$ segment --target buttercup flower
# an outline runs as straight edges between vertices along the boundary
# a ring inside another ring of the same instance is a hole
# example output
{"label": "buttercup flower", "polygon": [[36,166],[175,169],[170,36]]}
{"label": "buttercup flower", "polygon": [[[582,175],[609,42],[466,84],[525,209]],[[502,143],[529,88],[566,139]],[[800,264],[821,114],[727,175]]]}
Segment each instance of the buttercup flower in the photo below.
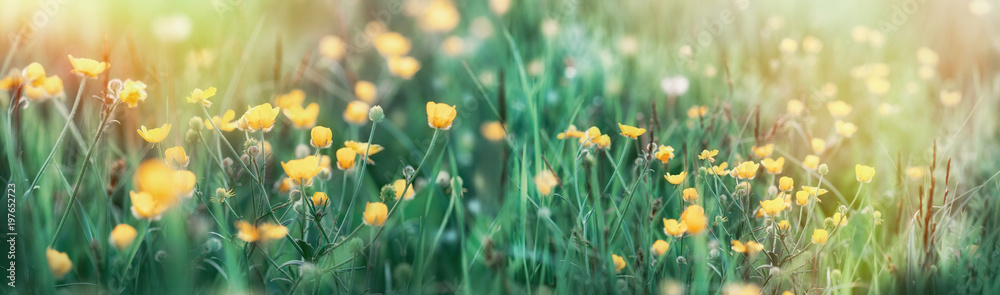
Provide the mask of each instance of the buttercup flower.
{"label": "buttercup flower", "polygon": [[348,170],[354,167],[356,156],[357,158],[357,152],[353,149],[348,147],[344,147],[337,150],[336,155],[337,161],[337,165],[338,169],[343,170]]}
{"label": "buttercup flower", "polygon": [[685,179],[687,174],[685,170],[680,173],[675,175],[668,174],[663,177],[668,181],[668,182],[672,184],[677,185],[681,184]]}
{"label": "buttercup flower", "polygon": [[462,54],[465,48],[465,44],[464,40],[460,37],[456,36],[450,36],[442,42],[441,48],[443,52],[448,56],[454,57]]}
{"label": "buttercup flower", "polygon": [[626,267],[626,263],[624,259],[622,257],[615,254],[612,254],[612,259],[616,272],[619,272]]}
{"label": "buttercup flower", "polygon": [[808,204],[810,193],[806,191],[797,191],[795,195],[796,204],[800,205],[804,205]]}
{"label": "buttercup flower", "polygon": [[212,97],[216,94],[217,90],[215,87],[209,87],[208,89],[204,90],[196,88],[192,92],[186,99],[188,103],[199,103],[206,107],[211,107],[212,102],[207,99]]}
{"label": "buttercup flower", "polygon": [[597,145],[597,148],[602,149],[606,149],[610,147],[611,141],[609,136],[605,134],[603,134],[595,140],[592,142]]}
{"label": "buttercup flower", "polygon": [[166,206],[154,198],[150,193],[130,191],[130,197],[132,205],[131,210],[134,216],[139,219],[159,220],[160,216],[167,208]]}
{"label": "buttercup flower", "polygon": [[487,122],[482,124],[480,130],[483,137],[491,141],[498,142],[502,140],[506,137],[506,131],[504,125],[497,121]]}
{"label": "buttercup flower", "polygon": [[690,107],[687,111],[687,115],[689,118],[696,119],[702,117],[703,117],[707,114],[708,110],[709,109],[705,106],[697,106],[697,105]]}
{"label": "buttercup flower", "polygon": [[294,127],[300,129],[310,128],[316,125],[316,121],[319,113],[319,107],[317,103],[312,103],[304,108],[300,105],[294,105],[288,108],[285,108],[283,112],[286,117],[292,122]]}
{"label": "buttercup flower", "polygon": [[150,143],[158,143],[162,141],[166,138],[169,133],[172,124],[165,124],[159,128],[149,129],[143,125],[137,131],[140,136],[145,140]]}
{"label": "buttercup flower", "polygon": [[587,135],[583,131],[579,131],[576,127],[575,125],[570,125],[567,130],[558,134],[557,135],[557,139],[574,138],[581,138]]}
{"label": "buttercup flower", "polygon": [[187,198],[191,198],[193,195],[197,179],[196,175],[192,172],[187,170],[179,170],[174,173],[174,184],[179,196]]}
{"label": "buttercup flower", "polygon": [[327,205],[328,201],[328,197],[326,193],[322,192],[315,192],[311,198],[311,200],[316,207],[322,207]]}
{"label": "buttercup flower", "polygon": [[776,161],[770,158],[766,158],[761,161],[761,163],[765,168],[768,173],[773,174],[780,174],[783,169],[783,165],[785,161],[784,157],[779,157]]}
{"label": "buttercup flower", "polygon": [[840,121],[835,121],[835,128],[837,133],[844,137],[849,138],[858,130],[857,126],[853,123]]}
{"label": "buttercup flower", "polygon": [[123,250],[131,245],[137,235],[137,232],[135,228],[127,224],[118,224],[112,231],[109,238],[109,243],[113,245],[120,250]]}
{"label": "buttercup flower", "polygon": [[781,177],[779,180],[779,189],[783,191],[788,192],[792,191],[794,188],[794,181],[792,178],[788,177]]}
{"label": "buttercup flower", "polygon": [[827,193],[827,190],[816,187],[807,186],[803,186],[800,188],[811,196],[813,196],[817,197]]}
{"label": "buttercup flower", "polygon": [[258,242],[262,243],[271,240],[284,238],[288,233],[287,229],[285,226],[268,223],[262,223],[258,227],[244,221],[239,221],[235,224],[238,231],[237,237],[248,243]]}
{"label": "buttercup flower", "polygon": [[660,160],[663,164],[665,164],[674,157],[674,148],[673,148],[669,146],[659,146],[658,150],[655,154],[655,157]]}
{"label": "buttercup flower", "polygon": [[646,132],[646,128],[639,128],[618,123],[618,125],[621,131],[621,135],[634,139],[635,139]]}
{"label": "buttercup flower", "polygon": [[813,138],[811,141],[811,145],[810,145],[813,152],[813,153],[818,154],[823,152],[826,148],[826,144],[825,140],[818,138]]}
{"label": "buttercup flower", "polygon": [[180,146],[177,146],[166,149],[164,152],[167,164],[177,169],[181,169],[187,166],[189,162],[189,158],[186,154],[184,148]]}
{"label": "buttercup flower", "polygon": [[49,268],[52,274],[55,279],[60,279],[72,270],[73,264],[72,262],[66,253],[55,250],[51,248],[47,248],[46,253],[47,260]]}
{"label": "buttercup flower", "polygon": [[289,93],[277,96],[275,100],[275,104],[278,108],[285,109],[298,105],[302,104],[305,98],[305,94],[302,90],[298,89],[292,89]]}
{"label": "buttercup flower", "polygon": [[779,223],[779,229],[784,230],[788,230],[790,227],[790,223],[786,220],[781,220]]}
{"label": "buttercup flower", "polygon": [[324,127],[320,126],[316,126],[311,129],[311,136],[310,143],[313,147],[320,148],[328,148],[332,143],[332,133],[331,129]]}
{"label": "buttercup flower", "polygon": [[783,211],[786,207],[783,196],[775,199],[761,201],[759,202],[761,207],[766,215],[767,216],[773,216],[777,215]]}
{"label": "buttercup flower", "polygon": [[375,85],[371,82],[362,80],[355,83],[355,94],[358,99],[367,103],[371,104],[375,102],[377,95],[377,89]]}
{"label": "buttercup flower", "polygon": [[805,104],[800,100],[794,99],[792,99],[787,102],[787,104],[786,108],[788,113],[793,116],[800,116],[805,107]]}
{"label": "buttercup flower", "polygon": [[763,146],[754,146],[752,149],[756,157],[760,158],[764,158],[768,157],[772,154],[774,149],[774,145],[772,144],[767,144]]}
{"label": "buttercup flower", "polygon": [[731,249],[736,252],[746,254],[751,256],[757,253],[763,249],[763,245],[754,241],[747,241],[745,244],[738,240],[732,240],[731,242],[732,246]]}
{"label": "buttercup flower", "polygon": [[856,177],[857,181],[865,183],[870,183],[875,173],[875,169],[872,167],[859,164],[856,164]]}
{"label": "buttercup flower", "polygon": [[704,213],[704,208],[699,205],[690,205],[683,211],[680,218],[685,225],[686,223],[687,231],[688,233],[693,235],[701,233],[706,228],[707,224],[707,219]]}
{"label": "buttercup flower", "polygon": [[71,55],[68,55],[69,60],[73,68],[72,73],[74,73],[85,77],[96,78],[96,76],[102,73],[111,66],[110,64],[103,62],[99,62],[95,60],[86,58],[75,58]]}
{"label": "buttercup flower", "polygon": [[698,191],[694,188],[687,188],[682,191],[682,198],[686,201],[691,202],[696,201],[699,195],[698,196]]}
{"label": "buttercup flower", "polygon": [[734,169],[736,176],[741,179],[752,179],[755,177],[760,165],[751,161],[747,161],[742,163]]}
{"label": "buttercup flower", "polygon": [[652,253],[657,256],[661,256],[665,254],[669,249],[670,244],[661,239],[660,240],[656,240],[653,244],[651,250]]}
{"label": "buttercup flower", "polygon": [[316,176],[322,169],[320,165],[320,160],[315,154],[301,159],[293,160],[286,162],[281,162],[281,166],[288,177],[297,185],[308,185],[312,178]]}
{"label": "buttercup flower", "polygon": [[701,160],[707,160],[712,163],[716,162],[714,157],[718,155],[719,151],[717,149],[715,150],[704,150],[699,154],[698,158]]}
{"label": "buttercup flower", "polygon": [[812,241],[813,243],[821,245],[826,243],[828,239],[828,232],[824,229],[814,229],[814,232],[812,236]]}
{"label": "buttercup flower", "polygon": [[847,223],[847,218],[840,213],[838,212],[839,213],[835,213],[830,217],[828,218],[834,226],[845,226]]}
{"label": "buttercup flower", "polygon": [[401,34],[393,32],[385,32],[387,33],[382,33],[375,37],[374,44],[379,53],[386,58],[400,56],[407,54],[411,47],[410,41]]}
{"label": "buttercup flower", "polygon": [[[416,194],[411,183],[408,187],[406,184],[408,182],[404,179],[396,179],[392,184],[393,188],[395,191],[395,199],[398,200],[401,198],[404,200],[412,200]],[[406,192],[405,197],[403,197],[404,189]]]}
{"label": "buttercup flower", "polygon": [[319,44],[319,53],[325,58],[332,60],[339,60],[345,55],[346,49],[342,40],[335,36],[329,35],[321,38]]}
{"label": "buttercup flower", "polygon": [[222,116],[212,116],[212,122],[205,122],[205,128],[209,130],[214,130],[213,124],[218,127],[223,131],[229,132],[235,130],[237,127],[237,123],[232,121],[235,117],[235,111],[231,110],[227,110]]}
{"label": "buttercup flower", "polygon": [[394,56],[388,58],[387,65],[390,73],[405,80],[411,79],[420,68],[422,64],[413,57],[406,56],[400,57]]}
{"label": "buttercup flower", "polygon": [[729,167],[727,162],[722,162],[722,163],[716,166],[711,167],[708,171],[709,174],[722,176],[731,174],[729,173],[731,172],[725,168]]}
{"label": "buttercup flower", "polygon": [[372,203],[370,202],[366,204],[366,208],[363,214],[363,220],[364,224],[371,226],[383,226],[385,223],[387,218],[388,210],[387,206],[383,203],[379,202]]}
{"label": "buttercup flower", "polygon": [[803,166],[808,169],[811,170],[815,170],[818,168],[819,164],[819,157],[815,155],[808,155],[804,158],[803,162]]}
{"label": "buttercup flower", "polygon": [[442,103],[428,102],[426,105],[426,111],[428,118],[428,122],[429,126],[436,129],[447,130],[451,128],[453,121],[457,115],[457,112],[455,106],[450,106],[446,104]]}
{"label": "buttercup flower", "polygon": [[678,237],[682,236],[687,230],[687,226],[684,222],[679,222],[675,219],[669,219],[663,218],[664,228],[664,233],[671,236]]}
{"label": "buttercup flower", "polygon": [[852,110],[852,106],[841,100],[831,102],[827,103],[827,107],[829,111],[834,118],[842,119],[850,114]]}
{"label": "buttercup flower", "polygon": [[125,103],[131,108],[137,106],[138,102],[143,101],[147,98],[147,94],[145,90],[147,86],[141,81],[126,80],[123,84],[122,89],[117,93],[120,100]]}
{"label": "buttercup flower", "polygon": [[559,179],[549,169],[545,169],[533,178],[533,180],[538,190],[541,194],[546,196],[551,194],[553,188],[559,185]]}
{"label": "buttercup flower", "polygon": [[357,125],[363,125],[367,122],[369,113],[370,107],[367,103],[360,101],[356,100],[349,103],[346,108],[344,114],[344,120],[349,123]]}
{"label": "buttercup flower", "polygon": [[423,13],[418,19],[418,24],[421,29],[430,32],[447,32],[452,30],[458,25],[460,18],[458,11],[450,0],[435,0],[426,7]]}
{"label": "buttercup flower", "polygon": [[265,103],[252,108],[251,108],[245,113],[241,119],[242,122],[245,122],[249,131],[256,131],[260,130],[267,132],[273,128],[275,120],[279,112],[280,108],[277,107],[273,108],[269,103]]}

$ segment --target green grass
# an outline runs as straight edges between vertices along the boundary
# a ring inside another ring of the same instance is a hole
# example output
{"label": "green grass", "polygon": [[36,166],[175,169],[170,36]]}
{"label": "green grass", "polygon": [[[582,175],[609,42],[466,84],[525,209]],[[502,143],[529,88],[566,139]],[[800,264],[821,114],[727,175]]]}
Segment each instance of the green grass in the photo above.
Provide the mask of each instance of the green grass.
{"label": "green grass", "polygon": [[[972,16],[966,6],[924,1],[901,21],[895,12],[907,2],[819,1],[703,2],[515,1],[504,16],[491,12],[487,1],[457,2],[460,23],[448,32],[424,32],[408,1],[258,3],[237,1],[147,4],[115,1],[62,2],[55,13],[45,11],[46,1],[1,1],[3,32],[12,34],[34,13],[51,13],[47,22],[19,43],[4,38],[4,73],[37,62],[64,81],[64,95],[22,107],[12,102],[21,85],[0,93],[0,179],[14,187],[17,287],[3,293],[382,293],[549,294],[611,293],[712,294],[759,290],[764,293],[992,293],[1000,289],[995,280],[1000,203],[992,198],[1000,191],[996,110],[998,90],[995,47],[996,12]],[[137,167],[175,145],[185,148],[197,181],[192,199],[183,199],[155,221],[132,216],[130,191],[138,190]],[[332,148],[311,148],[309,129],[296,129],[283,113],[269,132],[207,130],[195,120],[268,102],[297,88],[320,107],[317,125],[333,129]],[[411,80],[392,75],[368,36],[374,17],[387,22],[383,27],[408,37],[421,68]],[[376,83],[385,121],[352,126],[342,117],[358,79]],[[776,176],[761,167],[750,181],[706,172],[725,161],[731,170],[744,161],[760,162],[752,148],[770,143],[786,163]],[[285,172],[280,163],[317,154],[331,157],[333,167],[291,192],[280,189]],[[135,107],[102,105],[107,79],[140,80],[148,85],[148,98]],[[337,169],[336,150],[349,140],[378,144],[386,148],[347,172]],[[694,204],[704,207],[707,225],[703,232],[675,237],[664,234],[663,219],[677,219]],[[267,242],[248,243],[238,237],[237,221],[284,224],[289,234]],[[795,180],[791,207],[775,216],[756,218],[759,202],[774,198],[782,175]],[[82,77],[72,74],[66,54],[109,61],[111,69],[81,86]],[[556,136],[572,126],[584,131],[594,125],[611,138],[610,148],[600,149]],[[454,104],[458,113],[450,130],[435,130],[427,125],[426,102]],[[181,41],[171,41],[156,30],[165,15],[183,14],[193,28]],[[888,92],[871,91],[859,66],[885,64]],[[317,44],[327,34],[344,40],[347,51],[344,59],[325,59]],[[48,247],[67,254],[74,267],[60,279],[51,274],[46,251]],[[384,227],[363,224],[366,202],[384,202],[390,211]],[[117,224],[131,224],[139,233],[130,246],[119,250],[108,239]],[[170,135],[162,143],[148,144],[133,130],[172,123]],[[931,78],[920,78],[919,47],[931,48],[940,56]],[[680,75],[691,83],[686,93],[669,97],[660,87],[661,78]],[[208,109],[184,100],[193,88],[219,88]],[[415,199],[397,203],[389,186],[399,178],[414,186]],[[802,207],[794,202],[801,186],[819,186],[830,191]],[[483,123],[503,121],[507,137],[489,141],[480,129]],[[852,39],[856,25],[884,34],[881,45]],[[732,251],[732,240],[760,242],[764,250],[751,256]],[[441,44],[449,35],[463,38],[465,51],[455,57],[445,53]],[[827,102],[845,100],[854,109],[844,119],[832,117]],[[542,194],[537,176],[548,169],[559,179],[549,195]],[[268,141],[273,152],[266,157],[247,156],[248,142]],[[874,180],[863,184],[856,180],[855,164],[875,167]],[[941,90],[962,90],[962,101],[951,107],[940,102]],[[649,144],[673,146],[676,155],[664,165]],[[636,140],[619,135],[619,123],[648,129]],[[855,123],[859,130],[849,137],[837,134],[836,120]],[[823,42],[820,52],[806,52],[801,40],[811,35]],[[816,153],[825,173],[803,167],[804,157]],[[307,202],[314,192],[326,192],[331,200],[324,208]],[[670,249],[660,257],[650,251],[655,240],[667,240]],[[814,228],[831,232],[825,245],[811,242]],[[778,46],[785,37],[798,42],[796,52],[782,52]],[[676,187],[662,177],[684,171],[689,176]],[[696,188],[700,197],[691,203],[681,199],[684,188]],[[794,99],[805,103],[801,115],[790,114],[787,104]],[[687,111],[696,105],[709,108],[704,117],[690,118]],[[826,139],[826,148],[817,154],[809,145],[812,138]],[[705,150],[720,150],[714,163],[697,157]],[[848,218],[842,227],[825,220],[837,212]],[[559,24],[555,36],[543,34],[544,22]],[[213,56],[209,62],[191,62],[201,49]],[[617,272],[611,254],[622,256],[627,265]],[[910,167],[923,168],[923,177],[908,177]],[[835,95],[821,93],[827,82],[837,86]],[[234,194],[218,203],[217,188]],[[693,47],[690,57],[680,54],[684,45]],[[788,230],[777,228],[781,219],[791,222]]]}

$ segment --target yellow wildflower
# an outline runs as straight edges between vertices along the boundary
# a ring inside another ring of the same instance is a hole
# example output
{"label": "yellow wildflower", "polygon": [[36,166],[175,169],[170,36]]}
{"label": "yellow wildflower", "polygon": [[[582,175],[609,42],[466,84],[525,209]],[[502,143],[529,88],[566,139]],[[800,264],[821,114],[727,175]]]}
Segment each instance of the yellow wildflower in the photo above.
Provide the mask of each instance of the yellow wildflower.
{"label": "yellow wildflower", "polygon": [[328,148],[332,143],[332,132],[330,128],[320,126],[316,126],[311,129],[310,134],[311,136],[310,143],[313,147],[320,148]]}
{"label": "yellow wildflower", "polygon": [[687,230],[687,226],[684,222],[679,222],[675,219],[669,219],[663,218],[664,228],[664,233],[671,236],[678,237],[682,236]]}
{"label": "yellow wildflower", "polygon": [[820,244],[821,245],[826,243],[828,239],[828,232],[824,229],[814,229],[814,232],[812,236],[812,242],[816,244]]}
{"label": "yellow wildflower", "polygon": [[208,89],[204,90],[196,88],[192,92],[186,99],[188,103],[201,103],[205,107],[211,107],[212,103],[209,99],[215,95],[218,90],[214,87],[209,87]]}
{"label": "yellow wildflower", "polygon": [[811,170],[815,170],[818,168],[819,164],[819,157],[815,155],[808,155],[804,158],[803,162],[803,166],[808,169]]}
{"label": "yellow wildflower", "polygon": [[551,194],[553,188],[559,185],[559,179],[551,170],[545,169],[533,178],[533,180],[538,190],[541,194],[546,196]]}
{"label": "yellow wildflower", "polygon": [[755,177],[760,165],[751,161],[747,161],[742,163],[738,166],[734,168],[735,173],[738,178],[743,179],[752,179]]}
{"label": "yellow wildflower", "polygon": [[258,227],[244,221],[239,221],[235,224],[238,231],[237,237],[248,243],[256,242],[260,242],[262,243],[271,240],[284,238],[288,233],[287,229],[285,226],[268,223],[262,223]]}
{"label": "yellow wildflower", "polygon": [[393,32],[387,32],[379,34],[375,37],[374,44],[379,53],[386,58],[400,56],[407,54],[411,48],[411,44],[409,40],[401,34]]}
{"label": "yellow wildflower", "polygon": [[149,129],[143,125],[137,131],[142,138],[148,142],[153,143],[158,143],[162,141],[166,138],[169,133],[172,124],[165,124],[159,128]]}
{"label": "yellow wildflower", "polygon": [[657,256],[661,256],[665,254],[669,249],[670,244],[660,238],[653,243],[651,250],[652,253]]}
{"label": "yellow wildflower", "polygon": [[707,160],[712,163],[716,162],[714,157],[718,155],[720,153],[719,152],[716,148],[715,150],[708,151],[710,150],[704,150],[699,154],[698,158],[701,160]]}
{"label": "yellow wildflower", "polygon": [[137,232],[135,228],[127,224],[119,224],[114,227],[110,235],[109,239],[109,243],[113,245],[120,250],[123,250],[131,245],[137,235]]}
{"label": "yellow wildflower", "polygon": [[506,131],[504,125],[498,121],[494,121],[490,122],[486,122],[481,125],[480,131],[484,138],[491,141],[498,142],[502,140],[506,137]]}
{"label": "yellow wildflower", "polygon": [[371,226],[383,226],[387,220],[388,208],[384,203],[378,202],[372,203],[370,202],[366,204],[366,208],[363,214],[363,220],[364,224]]}
{"label": "yellow wildflower", "polygon": [[762,209],[763,209],[766,216],[775,216],[782,212],[786,207],[783,197],[779,197],[774,199],[761,201],[759,202]]}
{"label": "yellow wildflower", "polygon": [[760,158],[764,158],[768,157],[772,154],[774,149],[774,145],[772,144],[767,144],[763,146],[754,146],[752,149],[756,157]]}
{"label": "yellow wildflower", "polygon": [[310,128],[316,125],[316,121],[319,113],[319,107],[317,103],[312,103],[304,108],[300,105],[294,105],[288,108],[284,109],[283,113],[293,124],[294,128],[303,129]]}
{"label": "yellow wildflower", "polygon": [[620,123],[618,123],[618,125],[621,131],[621,135],[634,139],[646,132],[646,128],[639,128],[627,125],[624,125]]}
{"label": "yellow wildflower", "polygon": [[354,167],[355,163],[355,160],[357,156],[357,152],[353,149],[348,147],[344,147],[337,150],[336,155],[337,161],[337,165],[338,169],[343,170],[348,170]]}
{"label": "yellow wildflower", "polygon": [[289,93],[277,96],[275,100],[275,104],[278,108],[285,109],[289,108],[296,105],[301,105],[305,98],[305,94],[302,90],[298,89],[292,89]]}
{"label": "yellow wildflower", "polygon": [[412,57],[406,56],[400,57],[394,56],[387,59],[387,66],[390,73],[405,80],[410,80],[421,67],[421,63]]}
{"label": "yellow wildflower", "polygon": [[856,179],[860,182],[866,183],[870,183],[875,173],[875,169],[872,167],[859,164],[856,164]]}
{"label": "yellow wildflower", "polygon": [[312,201],[314,206],[319,207],[323,207],[327,205],[329,200],[329,199],[326,193],[322,192],[315,192],[311,198],[311,202]]}
{"label": "yellow wildflower", "polygon": [[189,164],[189,158],[186,154],[184,148],[180,146],[176,146],[167,149],[164,151],[166,162],[173,167],[177,169],[181,169],[185,167]]}
{"label": "yellow wildflower", "polygon": [[121,90],[117,93],[120,100],[125,103],[131,108],[134,108],[139,102],[143,101],[147,98],[147,94],[145,90],[147,86],[143,82],[139,81],[126,80],[123,85]]}
{"label": "yellow wildflower", "polygon": [[320,165],[320,160],[316,155],[311,155],[301,159],[291,160],[287,162],[281,162],[281,166],[286,174],[292,181],[295,185],[308,185],[313,177],[314,177],[323,169]]}
{"label": "yellow wildflower", "polygon": [[275,120],[279,112],[280,108],[276,107],[272,108],[271,103],[265,103],[254,107],[250,108],[243,116],[240,120],[246,123],[247,131],[254,131],[261,130],[264,132],[270,131],[274,126]]}
{"label": "yellow wildflower", "polygon": [[377,90],[376,86],[371,82],[362,80],[355,83],[355,94],[358,99],[367,103],[371,104],[375,102],[377,97]]}
{"label": "yellow wildflower", "polygon": [[671,146],[667,146],[663,145],[664,146],[659,146],[658,150],[655,154],[655,158],[659,159],[663,164],[665,164],[674,157],[674,150]]}
{"label": "yellow wildflower", "polygon": [[664,176],[665,179],[672,184],[677,185],[681,184],[685,179],[687,175],[686,171],[682,171],[681,173],[674,175],[669,174],[669,173]]}
{"label": "yellow wildflower", "polygon": [[68,55],[69,60],[73,68],[72,73],[80,75],[84,77],[96,78],[96,76],[102,73],[111,66],[110,64],[103,62],[99,62],[95,60],[86,58],[75,58],[71,55]]}
{"label": "yellow wildflower", "polygon": [[827,103],[827,107],[831,115],[835,118],[841,119],[849,115],[852,110],[852,106],[841,100],[831,102]]}
{"label": "yellow wildflower", "polygon": [[698,196],[698,191],[694,188],[687,188],[682,191],[682,197],[685,201],[692,202],[696,201],[699,195]]}
{"label": "yellow wildflower", "polygon": [[429,126],[436,129],[447,130],[451,128],[453,120],[456,118],[457,112],[455,106],[450,106],[446,104],[442,103],[428,102],[426,105],[426,110]]}
{"label": "yellow wildflower", "polygon": [[838,134],[844,137],[849,138],[858,130],[857,126],[853,123],[841,121],[835,121],[835,128]]}
{"label": "yellow wildflower", "polygon": [[352,124],[359,125],[364,125],[369,118],[368,114],[371,107],[366,103],[361,101],[356,100],[349,103],[346,108],[343,116],[345,121]]}
{"label": "yellow wildflower", "polygon": [[[398,200],[401,198],[404,200],[411,200],[415,197],[415,192],[412,185],[407,186],[407,181],[404,179],[396,179],[392,184],[395,191],[395,199]],[[404,189],[405,191],[405,198],[404,195]]]}
{"label": "yellow wildflower", "polygon": [[779,189],[783,191],[789,192],[793,190],[794,188],[794,181],[792,178],[788,177],[781,177],[779,180]]}
{"label": "yellow wildflower", "polygon": [[704,213],[704,208],[699,205],[690,205],[683,211],[680,218],[687,227],[687,232],[692,235],[701,233],[705,229],[707,225],[707,219]]}
{"label": "yellow wildflower", "polygon": [[613,262],[616,272],[619,272],[626,267],[626,263],[624,259],[622,257],[615,254],[612,254],[612,258]]}
{"label": "yellow wildflower", "polygon": [[779,157],[776,161],[770,158],[766,158],[761,161],[761,163],[765,168],[768,173],[773,174],[781,174],[785,160],[783,157]]}
{"label": "yellow wildflower", "polygon": [[46,256],[49,268],[52,274],[55,279],[60,279],[72,270],[73,266],[72,260],[68,256],[66,253],[55,250],[51,248],[47,248],[46,252]]}
{"label": "yellow wildflower", "polygon": [[212,122],[205,122],[205,128],[209,130],[214,130],[213,124],[218,127],[223,131],[229,132],[235,130],[237,127],[237,123],[232,121],[235,117],[235,111],[230,109],[225,112],[222,116],[212,116]]}

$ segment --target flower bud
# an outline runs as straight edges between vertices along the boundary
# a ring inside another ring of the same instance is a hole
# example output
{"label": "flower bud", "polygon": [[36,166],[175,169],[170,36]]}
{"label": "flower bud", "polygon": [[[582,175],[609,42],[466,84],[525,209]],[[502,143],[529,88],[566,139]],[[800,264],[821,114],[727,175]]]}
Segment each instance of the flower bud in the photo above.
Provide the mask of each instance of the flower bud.
{"label": "flower bud", "polygon": [[378,123],[384,120],[385,117],[383,109],[378,105],[376,105],[369,109],[369,119],[373,122]]}
{"label": "flower bud", "polygon": [[204,128],[204,124],[203,120],[199,117],[198,116],[194,116],[190,118],[189,123],[189,128],[195,131],[200,132]]}
{"label": "flower bud", "polygon": [[185,142],[192,144],[198,143],[201,140],[199,132],[192,129],[190,129],[186,132],[185,137]]}
{"label": "flower bud", "polygon": [[828,174],[829,170],[829,169],[828,165],[824,163],[819,166],[818,171],[821,175],[825,175]]}

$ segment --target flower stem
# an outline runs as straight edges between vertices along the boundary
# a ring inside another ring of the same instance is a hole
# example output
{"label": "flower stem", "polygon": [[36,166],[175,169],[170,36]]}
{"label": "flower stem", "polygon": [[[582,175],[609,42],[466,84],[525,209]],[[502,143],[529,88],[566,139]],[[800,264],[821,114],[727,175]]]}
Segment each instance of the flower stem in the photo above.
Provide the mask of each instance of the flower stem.
{"label": "flower stem", "polygon": [[52,149],[33,180],[27,191],[25,192],[24,197],[26,197],[33,191],[44,172],[53,159],[58,148],[65,136],[70,126],[72,125],[74,116],[78,109],[83,90],[87,80],[85,77],[81,82],[75,98],[73,106],[68,116],[65,124]]}

